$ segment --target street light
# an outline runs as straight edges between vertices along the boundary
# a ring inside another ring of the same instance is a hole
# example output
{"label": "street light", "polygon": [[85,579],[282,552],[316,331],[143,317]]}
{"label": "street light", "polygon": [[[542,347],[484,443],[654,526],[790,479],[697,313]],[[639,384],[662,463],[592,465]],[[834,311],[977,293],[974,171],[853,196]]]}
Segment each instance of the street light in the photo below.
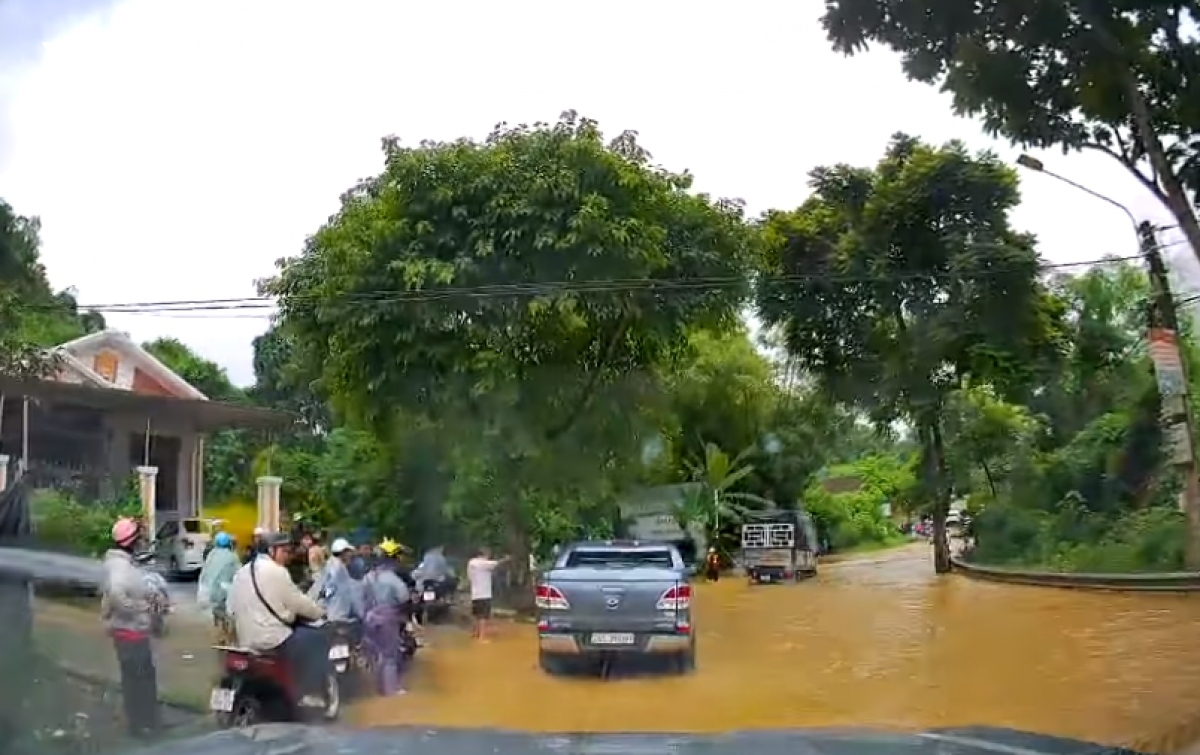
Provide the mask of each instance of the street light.
{"label": "street light", "polygon": [[1117,201],[1070,179],[1046,169],[1042,161],[1028,154],[1021,154],[1017,159],[1017,164],[1029,170],[1047,175],[1105,202],[1121,210],[1129,220],[1133,229],[1140,248],[1141,238],[1140,227],[1138,222],[1129,208]]}

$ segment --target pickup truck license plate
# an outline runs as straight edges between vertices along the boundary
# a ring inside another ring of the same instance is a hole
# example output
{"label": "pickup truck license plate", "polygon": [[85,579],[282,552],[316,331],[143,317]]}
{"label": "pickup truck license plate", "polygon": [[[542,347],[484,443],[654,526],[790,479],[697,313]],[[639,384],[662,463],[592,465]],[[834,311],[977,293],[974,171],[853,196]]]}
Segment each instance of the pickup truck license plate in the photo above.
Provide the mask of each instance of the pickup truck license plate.
{"label": "pickup truck license plate", "polygon": [[593,633],[591,636],[591,643],[597,645],[630,645],[635,643],[635,635],[632,633]]}
{"label": "pickup truck license plate", "polygon": [[427,602],[431,602],[435,600],[436,596],[434,591],[427,591],[429,590],[423,592],[423,600]]}
{"label": "pickup truck license plate", "polygon": [[332,660],[345,659],[349,658],[349,647],[346,645],[333,645],[330,649],[328,658]]}
{"label": "pickup truck license plate", "polygon": [[215,688],[211,691],[210,700],[210,709],[220,712],[229,712],[233,710],[234,696],[234,691],[226,688]]}

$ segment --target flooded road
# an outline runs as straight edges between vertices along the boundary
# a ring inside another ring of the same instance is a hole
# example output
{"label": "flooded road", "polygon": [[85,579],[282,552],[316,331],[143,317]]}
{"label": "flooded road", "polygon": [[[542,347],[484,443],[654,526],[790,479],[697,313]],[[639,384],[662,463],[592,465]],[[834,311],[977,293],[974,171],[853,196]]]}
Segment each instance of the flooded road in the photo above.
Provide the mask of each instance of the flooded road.
{"label": "flooded road", "polygon": [[457,633],[444,634],[418,660],[408,697],[364,701],[352,713],[356,723],[499,727],[539,731],[724,731],[741,728],[851,725],[908,729],[977,724],[1011,727],[1117,744],[1151,743],[1189,719],[1200,719],[1200,596],[1109,594],[991,584],[954,577],[934,578],[927,548],[920,544],[864,560],[825,565],[817,579],[799,585],[750,587],[740,578],[698,587],[695,603],[698,646],[696,673],[682,677],[663,675],[610,680],[548,677],[538,669],[533,626],[524,624],[500,625],[490,644],[476,644]]}

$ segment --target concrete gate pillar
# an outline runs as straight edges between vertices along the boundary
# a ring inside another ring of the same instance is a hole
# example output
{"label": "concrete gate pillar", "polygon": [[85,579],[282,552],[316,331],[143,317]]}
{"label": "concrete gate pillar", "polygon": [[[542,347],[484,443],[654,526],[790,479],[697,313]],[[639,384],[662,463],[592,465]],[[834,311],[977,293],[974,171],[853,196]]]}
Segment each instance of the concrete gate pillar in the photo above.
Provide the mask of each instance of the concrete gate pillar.
{"label": "concrete gate pillar", "polygon": [[280,528],[280,495],[282,478],[277,476],[262,476],[257,479],[258,492],[257,499],[257,512],[258,526],[270,532],[278,532]]}
{"label": "concrete gate pillar", "polygon": [[0,493],[7,489],[10,457],[6,454],[0,454]]}
{"label": "concrete gate pillar", "polygon": [[139,492],[142,509],[142,517],[145,529],[145,536],[148,541],[152,541],[157,532],[156,511],[156,480],[159,469],[155,466],[138,466],[136,470],[139,476]]}

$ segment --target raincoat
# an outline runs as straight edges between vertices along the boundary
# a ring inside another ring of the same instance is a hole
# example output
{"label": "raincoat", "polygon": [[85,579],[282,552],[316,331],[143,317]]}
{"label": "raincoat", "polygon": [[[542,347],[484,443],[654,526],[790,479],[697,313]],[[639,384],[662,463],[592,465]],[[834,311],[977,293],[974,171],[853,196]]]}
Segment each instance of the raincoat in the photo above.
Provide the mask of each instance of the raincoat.
{"label": "raincoat", "polygon": [[329,621],[343,621],[361,620],[365,618],[365,609],[362,592],[356,584],[344,563],[338,558],[331,558],[325,565],[308,593],[310,598],[325,609]]}
{"label": "raincoat", "polygon": [[394,565],[385,560],[374,567],[364,579],[368,608],[365,626],[365,643],[376,673],[380,695],[391,695],[402,691],[400,671],[402,649],[401,632],[407,617],[406,611],[410,598],[408,588],[394,571]]}
{"label": "raincoat", "polygon": [[441,548],[433,548],[424,554],[423,558],[414,573],[414,577],[419,581],[424,580],[441,581],[453,576],[453,572]]}
{"label": "raincoat", "polygon": [[235,643],[235,634],[232,621],[228,613],[226,604],[229,588],[241,563],[236,553],[231,548],[214,548],[207,557],[200,573],[197,591],[197,602],[202,606],[210,609],[217,634],[217,643],[223,645],[231,645]]}
{"label": "raincoat", "polygon": [[225,613],[227,593],[233,578],[241,564],[237,554],[230,548],[214,548],[205,560],[199,576],[197,592],[197,602],[202,606],[210,608],[215,613]]}

